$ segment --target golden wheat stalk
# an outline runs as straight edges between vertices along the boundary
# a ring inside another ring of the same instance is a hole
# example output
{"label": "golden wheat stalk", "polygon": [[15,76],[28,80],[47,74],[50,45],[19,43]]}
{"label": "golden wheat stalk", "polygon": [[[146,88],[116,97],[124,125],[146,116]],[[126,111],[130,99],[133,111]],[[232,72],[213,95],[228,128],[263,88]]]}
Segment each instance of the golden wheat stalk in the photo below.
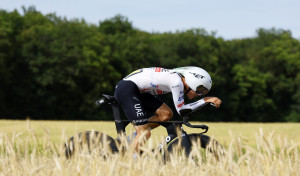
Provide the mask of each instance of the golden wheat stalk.
{"label": "golden wheat stalk", "polygon": [[[45,129],[45,136],[39,139],[28,123],[28,134],[23,133],[13,134],[10,136],[2,132],[0,134],[0,176],[20,175],[24,176],[31,175],[129,175],[158,175],[162,176],[179,175],[246,175],[287,175],[296,176],[300,174],[299,142],[295,142],[286,138],[276,137],[275,133],[264,134],[263,130],[260,130],[256,136],[256,147],[249,145],[247,139],[240,136],[236,137],[232,137],[232,141],[224,148],[219,148],[214,141],[210,143],[206,151],[201,150],[197,143],[193,143],[193,148],[189,157],[185,157],[184,152],[171,154],[169,161],[164,161],[161,153],[156,150],[152,151],[157,141],[150,140],[147,145],[140,148],[145,152],[137,157],[133,157],[133,150],[129,150],[121,154],[111,152],[105,143],[100,146],[96,145],[99,138],[95,135],[94,142],[89,148],[83,146],[82,150],[69,159],[65,158],[64,144],[64,139],[59,144],[51,142],[51,134]],[[125,143],[118,146],[119,149],[129,145]],[[63,133],[61,139],[65,138]],[[77,147],[81,144],[76,143]]]}

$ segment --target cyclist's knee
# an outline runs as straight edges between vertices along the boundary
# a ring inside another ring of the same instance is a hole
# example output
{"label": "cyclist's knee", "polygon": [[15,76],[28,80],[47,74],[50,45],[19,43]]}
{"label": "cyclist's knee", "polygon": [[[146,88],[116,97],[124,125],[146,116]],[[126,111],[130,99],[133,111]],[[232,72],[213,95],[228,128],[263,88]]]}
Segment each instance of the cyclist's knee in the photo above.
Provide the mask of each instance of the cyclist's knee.
{"label": "cyclist's knee", "polygon": [[162,121],[166,121],[170,120],[173,116],[173,113],[171,109],[165,104],[163,104],[156,112],[156,114],[160,117],[158,118]]}
{"label": "cyclist's knee", "polygon": [[170,111],[166,111],[163,115],[162,119],[163,121],[167,121],[171,119],[173,117],[173,113],[172,110],[168,110]]}

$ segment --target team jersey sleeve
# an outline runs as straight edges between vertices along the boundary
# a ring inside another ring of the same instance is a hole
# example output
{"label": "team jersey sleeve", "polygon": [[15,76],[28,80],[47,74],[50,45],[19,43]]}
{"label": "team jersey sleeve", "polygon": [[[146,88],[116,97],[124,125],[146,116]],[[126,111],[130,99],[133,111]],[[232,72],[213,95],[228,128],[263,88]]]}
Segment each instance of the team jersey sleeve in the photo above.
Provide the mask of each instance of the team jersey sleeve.
{"label": "team jersey sleeve", "polygon": [[177,82],[171,85],[171,90],[174,104],[179,115],[183,116],[186,114],[196,110],[200,108],[205,105],[205,102],[203,98],[195,102],[189,104],[185,104],[184,99],[184,86],[181,80],[180,78]]}

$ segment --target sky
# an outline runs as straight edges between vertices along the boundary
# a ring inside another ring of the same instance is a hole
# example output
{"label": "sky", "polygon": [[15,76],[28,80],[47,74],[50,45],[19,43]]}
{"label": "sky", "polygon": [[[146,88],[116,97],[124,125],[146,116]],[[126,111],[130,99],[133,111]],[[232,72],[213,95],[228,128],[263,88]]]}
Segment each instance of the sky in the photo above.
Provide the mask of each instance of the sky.
{"label": "sky", "polygon": [[208,33],[216,32],[216,36],[226,39],[234,39],[252,37],[256,37],[256,30],[260,28],[270,29],[272,28],[289,30],[294,38],[300,39],[300,0],[205,0],[113,0],[22,0],[0,0],[0,9],[8,11],[12,11],[16,9],[22,14],[22,6],[28,7],[35,6],[36,10],[44,14],[53,13],[61,17],[65,17],[70,20],[75,18],[84,20],[89,23],[98,25],[99,22],[113,17],[119,14],[128,18],[135,28],[143,31],[152,32],[173,32],[186,30],[194,28],[200,28],[205,29]]}

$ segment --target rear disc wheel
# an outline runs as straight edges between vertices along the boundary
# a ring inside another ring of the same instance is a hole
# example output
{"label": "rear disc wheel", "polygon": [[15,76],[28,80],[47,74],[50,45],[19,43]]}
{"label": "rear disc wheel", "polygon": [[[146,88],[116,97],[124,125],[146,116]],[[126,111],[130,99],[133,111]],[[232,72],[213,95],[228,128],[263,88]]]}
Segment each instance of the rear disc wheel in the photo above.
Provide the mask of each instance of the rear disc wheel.
{"label": "rear disc wheel", "polygon": [[114,139],[108,135],[105,134],[97,131],[87,131],[85,132],[79,133],[70,138],[65,144],[65,155],[68,159],[69,158],[76,152],[85,153],[85,154],[98,153],[102,156],[108,155],[110,153],[117,152],[118,150]]}

